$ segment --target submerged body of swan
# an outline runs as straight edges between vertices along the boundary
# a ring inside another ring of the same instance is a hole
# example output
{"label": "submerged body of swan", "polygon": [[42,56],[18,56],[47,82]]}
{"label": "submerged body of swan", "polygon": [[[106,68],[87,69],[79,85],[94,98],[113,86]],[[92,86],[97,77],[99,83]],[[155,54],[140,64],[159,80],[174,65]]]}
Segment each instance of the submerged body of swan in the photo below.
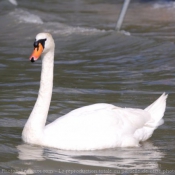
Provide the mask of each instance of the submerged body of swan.
{"label": "submerged body of swan", "polygon": [[130,147],[139,146],[139,142],[144,141],[151,137],[156,128],[164,122],[162,118],[165,112],[167,95],[163,94],[152,104],[145,109],[122,108],[109,104],[101,103],[78,108],[59,118],[53,122],[45,126],[50,104],[52,94],[53,82],[54,53],[55,46],[54,41],[51,35],[47,33],[41,33],[36,36],[36,39],[34,45],[34,50],[30,58],[32,62],[36,61],[42,53],[42,70],[39,94],[37,100],[23,131],[22,136],[23,140],[28,143],[52,147],[69,150],[90,150],[120,147]]}

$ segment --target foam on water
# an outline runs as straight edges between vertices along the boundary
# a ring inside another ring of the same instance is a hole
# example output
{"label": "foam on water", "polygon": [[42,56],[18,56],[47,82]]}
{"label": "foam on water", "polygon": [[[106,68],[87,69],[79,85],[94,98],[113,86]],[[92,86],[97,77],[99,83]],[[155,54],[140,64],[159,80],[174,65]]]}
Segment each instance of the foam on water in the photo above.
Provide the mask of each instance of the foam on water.
{"label": "foam on water", "polygon": [[20,9],[15,9],[14,11],[10,12],[10,15],[14,16],[18,21],[19,19],[19,22],[30,23],[32,23],[43,24],[43,23],[42,19],[38,16],[34,14],[30,13],[27,11]]}
{"label": "foam on water", "polygon": [[[20,9],[18,8],[13,11],[9,13],[11,17],[12,15],[18,22],[23,23],[27,23],[40,24],[44,25],[42,27],[44,32],[48,32],[61,35],[65,35],[67,36],[73,34],[77,34],[90,35],[103,33],[108,32],[112,32],[115,30],[109,30],[93,28],[89,28],[77,26],[70,26],[62,23],[56,22],[43,22],[40,16],[34,14],[22,9]],[[126,31],[123,30],[119,33],[126,35],[130,35],[130,33]]]}
{"label": "foam on water", "polygon": [[[114,30],[109,30],[93,28],[79,27],[80,26],[75,27],[66,25],[61,23],[50,23],[50,22],[46,24],[46,29],[45,27],[44,32],[48,32],[56,34],[64,35],[68,36],[66,35],[76,34],[91,35],[103,33],[108,32],[114,32]],[[122,34],[126,35],[130,35],[130,33],[126,31],[122,30],[123,31],[118,31]]]}
{"label": "foam on water", "polygon": [[102,30],[94,28],[90,28],[78,27],[80,26],[76,27],[68,26],[68,25],[56,22],[57,23],[49,22],[44,23],[41,18],[37,15],[30,13],[27,11],[18,8],[11,12],[10,11],[10,15],[14,17],[21,23],[28,23],[43,24],[43,26],[44,32],[48,32],[63,35],[80,34],[80,33],[85,34],[90,34],[101,33],[106,32],[106,30]]}
{"label": "foam on water", "polygon": [[9,2],[16,6],[18,5],[17,1],[15,0],[9,0]]}
{"label": "foam on water", "polygon": [[164,3],[155,3],[153,7],[156,9],[165,8],[174,9],[175,7],[175,2],[167,2],[169,3],[166,2]]}
{"label": "foam on water", "polygon": [[55,29],[49,28],[45,29],[45,32],[48,32],[58,34],[65,35],[78,34],[82,34],[89,35],[99,33],[103,33],[107,31],[105,30],[101,30],[93,28],[76,27],[69,26],[68,26],[63,29],[53,30]]}

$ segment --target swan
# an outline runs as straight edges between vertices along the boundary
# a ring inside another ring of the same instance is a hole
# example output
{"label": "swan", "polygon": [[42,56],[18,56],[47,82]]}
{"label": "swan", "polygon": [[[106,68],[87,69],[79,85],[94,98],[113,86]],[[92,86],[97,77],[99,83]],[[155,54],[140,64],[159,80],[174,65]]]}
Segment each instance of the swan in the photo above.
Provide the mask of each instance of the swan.
{"label": "swan", "polygon": [[31,113],[26,123],[22,132],[22,140],[26,143],[67,150],[94,150],[118,147],[136,147],[140,146],[140,142],[144,141],[151,137],[154,131],[159,125],[163,124],[163,116],[165,111],[167,95],[164,93],[153,103],[145,109],[125,108],[118,107],[111,104],[101,103],[85,106],[74,110],[57,119],[48,125],[45,125],[51,100],[53,84],[54,53],[55,47],[54,41],[50,33],[38,33],[34,42],[34,49],[30,59],[31,62],[35,62],[42,54],[42,66],[40,87],[37,100]]}

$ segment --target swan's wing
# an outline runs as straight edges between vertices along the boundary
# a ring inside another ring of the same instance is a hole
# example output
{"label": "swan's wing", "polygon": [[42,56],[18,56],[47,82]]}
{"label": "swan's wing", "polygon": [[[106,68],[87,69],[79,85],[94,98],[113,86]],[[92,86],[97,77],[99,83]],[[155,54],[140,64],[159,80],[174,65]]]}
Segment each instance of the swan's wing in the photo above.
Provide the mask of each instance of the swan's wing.
{"label": "swan's wing", "polygon": [[59,133],[60,132],[65,134],[66,133],[69,135],[80,135],[80,132],[85,134],[86,135],[98,133],[100,136],[103,131],[103,134],[108,133],[112,130],[116,132],[121,135],[124,134],[132,134],[138,129],[143,127],[146,122],[150,119],[150,114],[146,111],[140,109],[124,108],[117,107],[113,105],[107,104],[95,104],[93,105],[87,106],[80,108],[76,109],[61,117],[56,120],[45,127],[45,132],[55,133]]}
{"label": "swan's wing", "polygon": [[[64,125],[64,129],[69,128],[69,131],[72,127],[72,129],[77,130],[77,128],[83,127],[84,128],[83,130],[88,127],[89,128],[91,128],[95,126],[96,125],[102,125],[103,121],[105,118],[109,121],[112,116],[111,109],[114,108],[115,108],[115,106],[108,104],[101,103],[99,104],[95,104],[87,106],[82,107],[74,110],[61,117],[60,117],[45,127],[45,131],[50,132],[52,131],[50,130],[55,130],[59,131]],[[109,117],[109,119],[106,118],[107,117]]]}

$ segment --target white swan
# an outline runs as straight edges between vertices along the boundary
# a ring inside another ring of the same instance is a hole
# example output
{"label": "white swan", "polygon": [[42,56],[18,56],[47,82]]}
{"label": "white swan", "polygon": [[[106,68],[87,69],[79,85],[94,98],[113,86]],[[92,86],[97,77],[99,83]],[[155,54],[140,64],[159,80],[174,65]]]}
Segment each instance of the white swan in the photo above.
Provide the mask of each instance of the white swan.
{"label": "white swan", "polygon": [[90,150],[120,147],[132,147],[139,146],[139,141],[144,141],[151,137],[156,128],[163,123],[163,116],[165,111],[167,95],[163,94],[152,104],[142,111],[142,109],[122,108],[109,104],[101,103],[87,106],[76,109],[61,117],[46,126],[45,125],[49,109],[52,93],[53,81],[54,51],[55,45],[52,36],[48,33],[39,33],[36,37],[34,44],[34,51],[30,58],[32,62],[36,61],[42,53],[42,69],[40,87],[37,100],[28,120],[23,130],[22,135],[23,141],[28,143],[69,150]]}

